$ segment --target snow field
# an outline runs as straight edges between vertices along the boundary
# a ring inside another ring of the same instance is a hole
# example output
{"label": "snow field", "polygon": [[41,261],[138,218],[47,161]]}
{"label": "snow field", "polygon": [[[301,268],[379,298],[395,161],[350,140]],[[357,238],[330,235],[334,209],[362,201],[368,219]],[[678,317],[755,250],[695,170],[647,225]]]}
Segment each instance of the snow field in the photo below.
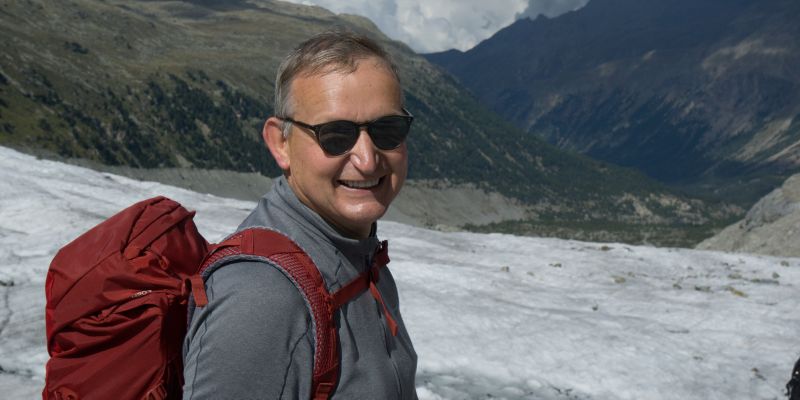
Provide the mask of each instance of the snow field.
{"label": "snow field", "polygon": [[[390,241],[390,268],[399,286],[402,314],[419,355],[417,384],[419,399],[779,399],[800,349],[797,288],[800,283],[800,259],[521,237],[496,234],[444,233],[381,221],[378,235]],[[166,195],[197,211],[196,223],[209,240],[218,240],[233,230],[255,204],[220,198],[150,182],[144,182],[36,158],[0,146],[0,397],[12,399],[40,398],[47,355],[44,339],[44,280],[49,262],[60,247],[112,214],[137,201],[157,195]]]}

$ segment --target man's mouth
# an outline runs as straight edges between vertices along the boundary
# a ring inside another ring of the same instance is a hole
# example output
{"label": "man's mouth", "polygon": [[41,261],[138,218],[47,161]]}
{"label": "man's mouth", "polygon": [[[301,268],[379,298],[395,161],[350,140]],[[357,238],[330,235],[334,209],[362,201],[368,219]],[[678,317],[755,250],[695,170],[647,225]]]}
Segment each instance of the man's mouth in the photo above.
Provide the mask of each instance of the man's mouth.
{"label": "man's mouth", "polygon": [[371,180],[339,180],[339,183],[345,186],[350,188],[361,189],[369,189],[374,187],[378,185],[381,181],[381,179],[373,179]]}

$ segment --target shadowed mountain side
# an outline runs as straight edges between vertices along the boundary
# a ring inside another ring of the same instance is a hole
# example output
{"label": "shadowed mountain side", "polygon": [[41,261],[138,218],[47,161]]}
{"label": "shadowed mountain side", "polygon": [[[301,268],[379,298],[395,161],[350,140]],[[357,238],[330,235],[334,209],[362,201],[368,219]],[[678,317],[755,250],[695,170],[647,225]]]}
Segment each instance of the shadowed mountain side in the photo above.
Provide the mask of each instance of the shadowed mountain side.
{"label": "shadowed mountain side", "polygon": [[778,256],[800,257],[800,174],[796,174],[787,179],[781,187],[774,190],[755,204],[746,215],[744,219],[726,228],[718,234],[700,243],[696,248],[740,252],[755,253]]}
{"label": "shadowed mountain side", "polygon": [[592,0],[585,8],[553,18],[521,19],[467,52],[450,51],[426,56],[452,73],[485,104],[521,128],[561,148],[574,150],[601,160],[636,168],[659,180],[747,207],[800,168],[800,23],[800,2],[793,0]]}

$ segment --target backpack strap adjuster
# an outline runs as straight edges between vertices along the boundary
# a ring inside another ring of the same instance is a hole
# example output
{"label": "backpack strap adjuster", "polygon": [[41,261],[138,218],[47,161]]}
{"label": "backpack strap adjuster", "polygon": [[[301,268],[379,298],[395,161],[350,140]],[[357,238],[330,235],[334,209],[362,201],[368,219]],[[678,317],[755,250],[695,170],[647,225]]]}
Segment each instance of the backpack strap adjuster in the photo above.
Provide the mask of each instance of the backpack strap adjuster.
{"label": "backpack strap adjuster", "polygon": [[187,278],[185,286],[191,288],[191,291],[196,307],[204,307],[208,304],[208,300],[207,295],[205,289],[204,281],[201,275],[198,274]]}

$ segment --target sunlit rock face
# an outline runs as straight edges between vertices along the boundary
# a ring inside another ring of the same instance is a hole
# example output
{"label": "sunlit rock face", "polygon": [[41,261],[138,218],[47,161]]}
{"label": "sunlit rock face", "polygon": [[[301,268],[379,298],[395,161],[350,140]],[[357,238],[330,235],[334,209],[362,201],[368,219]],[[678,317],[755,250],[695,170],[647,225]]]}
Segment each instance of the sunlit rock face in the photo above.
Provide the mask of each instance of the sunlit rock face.
{"label": "sunlit rock face", "polygon": [[697,247],[701,249],[708,249],[766,254],[780,256],[800,257],[800,173],[789,178],[781,187],[774,190],[755,204],[749,211],[744,219],[728,227],[718,234],[700,243]]}

